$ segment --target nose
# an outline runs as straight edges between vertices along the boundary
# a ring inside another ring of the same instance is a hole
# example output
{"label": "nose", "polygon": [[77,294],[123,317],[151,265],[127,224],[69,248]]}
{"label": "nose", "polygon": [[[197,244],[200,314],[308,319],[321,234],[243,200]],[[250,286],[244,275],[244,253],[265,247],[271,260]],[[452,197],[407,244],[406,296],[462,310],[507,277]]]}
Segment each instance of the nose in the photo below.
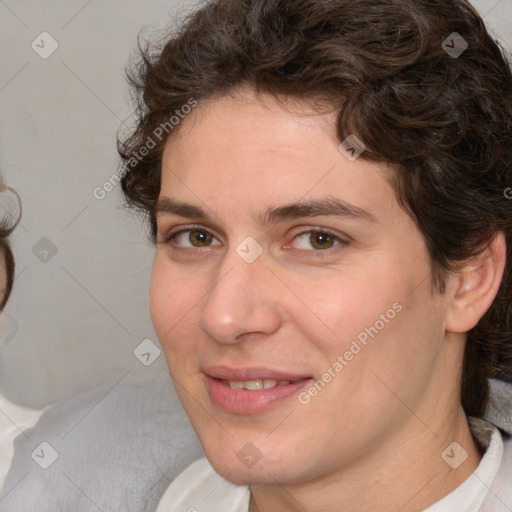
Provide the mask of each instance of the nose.
{"label": "nose", "polygon": [[232,344],[248,339],[272,334],[278,330],[281,324],[281,317],[277,298],[275,277],[265,264],[261,255],[255,262],[247,263],[233,250],[225,256],[215,280],[200,309],[199,326],[219,343]]}

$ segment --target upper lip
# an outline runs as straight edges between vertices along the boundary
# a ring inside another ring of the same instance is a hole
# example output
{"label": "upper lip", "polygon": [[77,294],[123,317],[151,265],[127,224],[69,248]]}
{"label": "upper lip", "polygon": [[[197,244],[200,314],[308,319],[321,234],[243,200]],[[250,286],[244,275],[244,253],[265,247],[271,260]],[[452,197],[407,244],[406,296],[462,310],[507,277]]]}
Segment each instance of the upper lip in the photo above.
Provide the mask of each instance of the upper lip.
{"label": "upper lip", "polygon": [[203,370],[205,374],[213,378],[231,381],[269,380],[286,381],[295,381],[310,378],[310,375],[300,374],[295,374],[290,372],[270,369],[263,367],[245,367],[235,368],[224,366],[209,366]]}

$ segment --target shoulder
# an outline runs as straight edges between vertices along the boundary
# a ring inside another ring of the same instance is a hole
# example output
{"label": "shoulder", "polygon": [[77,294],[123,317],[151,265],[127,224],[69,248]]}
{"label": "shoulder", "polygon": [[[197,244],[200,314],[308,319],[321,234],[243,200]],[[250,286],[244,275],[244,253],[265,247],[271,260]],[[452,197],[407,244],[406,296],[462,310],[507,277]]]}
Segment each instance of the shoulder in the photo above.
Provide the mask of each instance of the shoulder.
{"label": "shoulder", "polygon": [[504,449],[504,453],[499,475],[498,476],[503,483],[503,490],[506,490],[509,500],[510,501],[506,503],[512,508],[512,434],[506,432],[502,432],[503,438]]}
{"label": "shoulder", "polygon": [[489,510],[500,512],[510,512],[512,509],[512,410],[510,405],[512,396],[512,383],[496,380],[491,380],[491,401],[485,419],[498,428],[501,434],[503,445],[503,455],[499,469],[492,486],[483,510],[485,512]]}
{"label": "shoulder", "polygon": [[250,492],[247,486],[235,486],[216,473],[205,457],[194,462],[178,475],[166,491],[159,504],[156,512],[175,512],[179,511],[192,512],[197,512],[207,503],[209,512],[248,512]]}
{"label": "shoulder", "polygon": [[510,512],[512,509],[512,437],[509,433],[501,431],[503,439],[503,456],[500,467],[488,494],[481,511],[486,512],[490,511],[495,512]]}
{"label": "shoulder", "polygon": [[[202,453],[193,431],[175,396],[169,374],[162,369],[152,366],[112,376],[109,383],[76,393],[49,405],[35,426],[26,430],[16,438],[12,463],[4,487],[0,492],[0,509],[12,512],[72,510],[88,511],[92,510],[138,512],[155,509],[160,498],[174,476]],[[48,464],[39,464],[40,459],[49,453]]]}

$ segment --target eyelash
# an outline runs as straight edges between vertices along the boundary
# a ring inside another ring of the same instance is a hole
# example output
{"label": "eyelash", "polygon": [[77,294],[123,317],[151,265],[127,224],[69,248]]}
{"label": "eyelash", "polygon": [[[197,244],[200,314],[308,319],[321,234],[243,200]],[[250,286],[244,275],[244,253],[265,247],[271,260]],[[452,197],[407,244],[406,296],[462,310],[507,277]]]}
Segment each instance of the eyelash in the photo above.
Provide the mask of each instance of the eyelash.
{"label": "eyelash", "polygon": [[[332,254],[338,247],[338,250],[350,243],[348,239],[344,239],[332,232],[326,229],[315,228],[299,232],[293,238],[293,240],[305,235],[309,235],[316,233],[327,235],[333,238],[336,244],[326,249],[314,249],[309,250],[305,249],[298,249],[299,251],[303,251],[310,254],[308,256],[321,258]],[[185,229],[182,229],[166,236],[162,241],[157,243],[168,245],[172,245],[171,242],[179,236],[183,234],[196,230],[204,232],[211,235],[216,239],[216,236],[202,226],[189,226]],[[193,247],[173,246],[175,248],[187,251],[201,249],[201,247]],[[204,248],[212,247],[212,245],[206,246]]]}

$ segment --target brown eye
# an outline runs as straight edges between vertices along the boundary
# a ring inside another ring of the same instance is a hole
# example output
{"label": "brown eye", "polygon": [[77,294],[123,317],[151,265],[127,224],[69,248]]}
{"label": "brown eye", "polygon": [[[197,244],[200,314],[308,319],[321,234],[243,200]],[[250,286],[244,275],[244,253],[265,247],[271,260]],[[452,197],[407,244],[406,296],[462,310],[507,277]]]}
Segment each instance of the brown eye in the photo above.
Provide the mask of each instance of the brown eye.
{"label": "brown eye", "polygon": [[345,242],[337,236],[327,231],[315,230],[310,230],[301,233],[295,237],[294,242],[295,247],[302,250],[306,250],[312,253],[317,252],[326,251],[335,247],[341,244],[345,244]]}
{"label": "brown eye", "polygon": [[204,229],[198,228],[190,228],[175,233],[166,238],[165,242],[172,245],[184,248],[201,248],[221,245],[221,244],[212,233]]}
{"label": "brown eye", "polygon": [[188,239],[192,246],[197,247],[202,247],[207,246],[211,244],[213,239],[214,238],[212,234],[206,231],[197,229],[191,229],[189,233]]}
{"label": "brown eye", "polygon": [[333,236],[328,233],[314,232],[309,235],[309,241],[312,247],[316,249],[330,249],[334,244],[335,240],[334,236]]}
{"label": "brown eye", "polygon": [[332,248],[336,240],[334,236],[330,235],[329,233],[319,232],[312,232],[309,239],[311,246],[317,249],[327,249]]}

